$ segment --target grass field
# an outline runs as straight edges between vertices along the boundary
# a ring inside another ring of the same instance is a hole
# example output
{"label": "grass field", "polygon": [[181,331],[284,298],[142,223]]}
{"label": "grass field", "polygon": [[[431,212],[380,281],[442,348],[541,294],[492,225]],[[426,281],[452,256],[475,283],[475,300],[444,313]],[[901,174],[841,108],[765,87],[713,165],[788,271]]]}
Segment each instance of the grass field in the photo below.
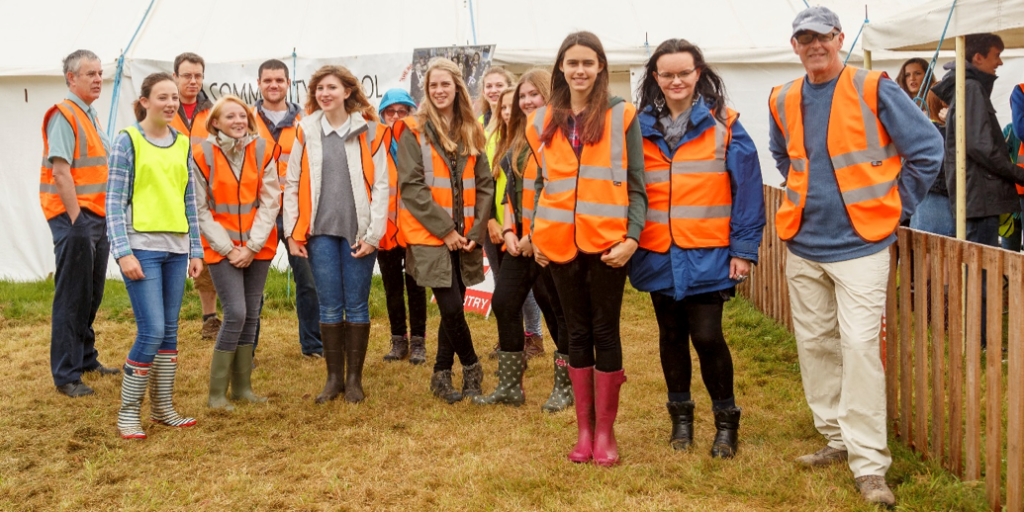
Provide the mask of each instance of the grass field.
{"label": "grass field", "polygon": [[[822,446],[803,398],[793,337],[738,298],[726,307],[726,332],[735,360],[737,402],[743,409],[738,457],[730,461],[713,460],[708,453],[714,432],[707,393],[695,376],[696,442],[692,453],[675,453],[669,448],[665,388],[658,356],[656,326],[648,296],[626,288],[622,332],[627,382],[622,389],[617,435],[623,464],[611,469],[569,463],[565,457],[575,441],[575,416],[571,410],[553,416],[539,409],[551,389],[553,344],[548,340],[546,357],[531,363],[525,378],[526,406],[481,408],[465,402],[449,406],[429,395],[430,366],[381,362],[389,337],[382,289],[376,280],[371,297],[372,332],[364,379],[367,401],[357,405],[336,402],[321,406],[312,403],[326,376],[324,363],[299,357],[294,311],[285,294],[286,276],[271,272],[253,388],[271,398],[266,404],[239,405],[232,414],[205,409],[212,342],[199,339],[199,297],[187,289],[179,339],[180,363],[175,402],[179,412],[198,418],[198,426],[181,430],[147,426],[147,441],[122,441],[114,431],[120,393],[119,378],[85,377],[97,394],[72,401],[55,392],[49,372],[49,312],[53,282],[0,284],[0,510],[403,510],[694,510],[727,511],[785,510],[828,511],[864,510],[847,467],[801,470],[790,460]],[[986,510],[982,484],[961,482],[892,441],[895,463],[887,476],[903,511]],[[110,280],[96,327],[101,360],[110,367],[122,364],[136,332],[123,284]],[[482,355],[496,342],[495,320],[469,317],[477,352]],[[485,358],[485,391],[493,390],[495,362]],[[431,306],[427,333],[436,333],[438,317]],[[428,335],[428,364],[436,350],[436,334]]]}

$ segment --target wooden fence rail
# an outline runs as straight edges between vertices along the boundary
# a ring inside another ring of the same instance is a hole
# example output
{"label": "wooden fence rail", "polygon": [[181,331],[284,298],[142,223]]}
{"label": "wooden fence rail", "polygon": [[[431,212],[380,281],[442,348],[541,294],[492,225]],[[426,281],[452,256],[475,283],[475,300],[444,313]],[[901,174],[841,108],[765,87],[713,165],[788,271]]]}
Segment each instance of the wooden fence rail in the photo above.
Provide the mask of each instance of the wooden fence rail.
{"label": "wooden fence rail", "polygon": [[[1024,512],[1024,255],[900,227],[897,242],[891,246],[888,296],[882,330],[882,355],[887,383],[887,408],[890,427],[898,439],[925,458],[934,460],[963,480],[983,480],[991,509]],[[783,197],[782,189],[765,186],[767,223],[760,251],[760,262],[739,290],[758,310],[793,331],[785,271],[787,250],[774,228],[774,218]],[[984,331],[989,349],[983,353],[980,342]]]}

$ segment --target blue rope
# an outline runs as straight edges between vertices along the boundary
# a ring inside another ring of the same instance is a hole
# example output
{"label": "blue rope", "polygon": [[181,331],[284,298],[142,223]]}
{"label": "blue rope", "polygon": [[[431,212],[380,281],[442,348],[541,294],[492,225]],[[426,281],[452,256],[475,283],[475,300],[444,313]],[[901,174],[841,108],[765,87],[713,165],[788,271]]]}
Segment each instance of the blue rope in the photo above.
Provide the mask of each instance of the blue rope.
{"label": "blue rope", "polygon": [[290,99],[294,102],[298,101],[297,61],[297,55],[296,50],[293,46],[292,59],[293,57],[292,75],[293,79],[292,82],[294,86],[294,96]]}
{"label": "blue rope", "polygon": [[810,6],[807,0],[803,0],[803,4],[804,3],[806,8],[810,8]]}
{"label": "blue rope", "polygon": [[844,61],[844,67],[852,55],[861,34],[865,25],[869,23],[867,8],[865,5],[865,17],[864,21],[857,34]]}
{"label": "blue rope", "polygon": [[114,80],[111,109],[108,121],[107,133],[109,140],[113,140],[115,123],[114,122],[118,108],[118,101],[123,73],[124,57],[129,50],[140,30],[148,17],[155,0],[151,0],[146,10],[127,46],[118,59],[117,67]]}
{"label": "blue rope", "polygon": [[473,46],[477,45],[477,37],[476,33],[473,6],[473,0],[467,0],[468,2],[470,12],[472,33],[473,39]]}
{"label": "blue rope", "polygon": [[918,94],[914,100],[919,108],[924,108],[925,98],[927,91],[924,84],[930,84],[941,48],[943,44],[954,10],[956,6],[957,0],[954,0],[949,13],[946,24],[944,28],[935,52],[930,62],[920,89]]}

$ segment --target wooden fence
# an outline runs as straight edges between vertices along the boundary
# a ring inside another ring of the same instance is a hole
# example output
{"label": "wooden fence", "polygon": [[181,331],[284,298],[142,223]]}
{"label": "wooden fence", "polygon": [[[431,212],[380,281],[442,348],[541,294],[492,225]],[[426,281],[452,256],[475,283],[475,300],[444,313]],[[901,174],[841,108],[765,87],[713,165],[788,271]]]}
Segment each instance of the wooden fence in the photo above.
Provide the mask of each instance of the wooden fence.
{"label": "wooden fence", "polygon": [[[890,249],[891,260],[887,302],[882,333],[882,357],[886,368],[888,424],[898,439],[925,458],[934,460],[963,480],[983,480],[991,510],[1024,511],[1024,255],[900,227],[897,242]],[[783,197],[783,190],[765,186],[767,222],[758,261],[749,280],[739,289],[759,310],[793,331],[785,273],[786,251],[774,228],[774,217]],[[989,349],[984,353],[980,346],[983,308],[987,321],[985,327]]]}

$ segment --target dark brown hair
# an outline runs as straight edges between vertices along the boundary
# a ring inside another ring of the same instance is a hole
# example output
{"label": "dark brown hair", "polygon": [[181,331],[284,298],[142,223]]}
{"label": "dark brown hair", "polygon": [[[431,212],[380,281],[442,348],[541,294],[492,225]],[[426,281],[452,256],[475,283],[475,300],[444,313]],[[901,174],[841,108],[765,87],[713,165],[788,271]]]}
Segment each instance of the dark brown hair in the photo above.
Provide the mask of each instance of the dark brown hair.
{"label": "dark brown hair", "polygon": [[[911,65],[917,65],[921,67],[922,71],[926,74],[928,73],[929,65],[927,61],[922,58],[912,58],[903,63],[895,80],[898,85],[913,98],[915,96],[911,94],[907,84],[907,68]],[[929,84],[925,87],[922,83],[922,86],[926,92],[938,81],[933,74],[930,78]]]}
{"label": "dark brown hair", "polygon": [[277,59],[270,59],[261,64],[258,69],[258,80],[262,80],[262,75],[264,71],[277,70],[283,70],[285,75],[286,80],[289,79],[289,71],[287,65],[283,62]]}
{"label": "dark brown hair", "polygon": [[986,58],[993,47],[1002,52],[1005,48],[1004,44],[1000,36],[990,33],[980,33],[978,34],[970,34],[965,36],[965,56],[966,62],[970,63],[973,59],[975,55],[980,54]]}
{"label": "dark brown hair", "polygon": [[602,68],[596,78],[593,88],[590,92],[579,128],[580,138],[583,144],[591,144],[601,140],[604,130],[604,122],[610,94],[609,89],[609,73],[606,54],[598,37],[590,32],[582,31],[568,34],[558,52],[552,74],[550,106],[552,113],[551,121],[545,128],[540,142],[549,143],[557,130],[561,129],[566,134],[568,126],[568,118],[572,113],[570,88],[561,67],[567,50],[574,46],[579,45],[593,50],[597,55],[598,61]]}
{"label": "dark brown hair", "polygon": [[329,75],[337,77],[345,89],[350,91],[349,97],[344,100],[344,107],[347,113],[352,114],[360,113],[367,121],[378,121],[376,110],[367,99],[360,82],[348,69],[342,66],[328,65],[320,68],[313,74],[309,82],[306,106],[307,113],[311,114],[322,109],[316,98],[316,90],[320,82]]}
{"label": "dark brown hair", "polygon": [[200,65],[203,69],[204,74],[205,72],[205,62],[203,58],[195,53],[185,52],[176,57],[173,64],[174,74],[177,75],[179,70],[180,64],[184,62],[188,62]]}
{"label": "dark brown hair", "polygon": [[724,83],[720,76],[708,66],[699,47],[683,39],[668,39],[658,46],[645,65],[645,76],[637,91],[639,102],[639,110],[643,111],[649,105],[655,107],[655,116],[659,115],[657,104],[659,99],[664,106],[664,94],[655,77],[657,70],[657,62],[662,56],[678,53],[689,53],[693,59],[695,69],[700,70],[701,75],[694,88],[694,94],[701,96],[704,100],[714,111],[716,118],[724,123],[727,116],[726,107],[726,95]]}
{"label": "dark brown hair", "polygon": [[[155,85],[164,81],[171,81],[177,87],[175,80],[170,74],[163,72],[155,73],[149,75],[143,80],[141,88],[140,98],[149,98],[153,88]],[[133,108],[136,119],[140,122],[145,119],[147,113],[145,108],[141,104],[140,100],[136,100],[133,105]]]}

